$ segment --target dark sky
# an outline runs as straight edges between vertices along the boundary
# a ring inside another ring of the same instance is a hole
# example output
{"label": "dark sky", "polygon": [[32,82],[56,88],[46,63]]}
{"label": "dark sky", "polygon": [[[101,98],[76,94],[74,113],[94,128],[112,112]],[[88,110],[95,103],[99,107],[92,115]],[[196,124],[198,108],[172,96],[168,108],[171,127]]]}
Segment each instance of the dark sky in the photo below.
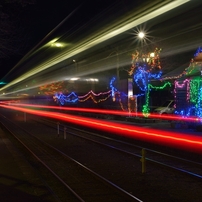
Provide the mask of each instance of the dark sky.
{"label": "dark sky", "polygon": [[[89,0],[35,0],[35,3],[31,5],[27,5],[26,7],[18,8],[20,12],[17,11],[13,5],[7,5],[7,9],[12,13],[13,20],[16,17],[18,24],[20,28],[20,33],[17,42],[13,44],[13,52],[9,52],[5,57],[0,58],[0,78],[3,78],[23,57],[27,53],[43,39],[64,19],[68,16],[70,17],[65,22],[65,29],[71,32],[80,31],[90,32],[89,27],[84,27],[90,21],[94,28],[95,29],[102,25],[111,21],[116,21],[116,18],[124,14],[130,14],[132,9],[138,9],[142,4],[146,5],[150,0]],[[201,34],[201,28],[199,29],[202,18],[200,12],[202,8],[201,4],[192,9],[186,8],[189,11],[177,10],[174,17],[163,20],[158,18],[159,22],[153,21],[152,27],[150,24],[151,31],[151,35],[153,35],[157,38],[161,37],[162,44],[170,44],[170,46],[167,50],[167,55],[170,56],[168,51],[172,52],[172,48],[174,49],[179,43],[179,39],[183,37],[184,41],[180,43],[186,44],[188,40],[196,38],[193,45],[196,50],[198,41],[198,39]],[[190,51],[186,58],[183,50],[181,56],[185,60],[189,61]],[[58,27],[57,32],[65,32]],[[156,0],[154,1],[158,3],[162,1]],[[18,32],[17,28],[13,33]],[[192,29],[192,32],[186,31]],[[78,39],[81,36],[77,34]],[[149,24],[145,25],[149,28]]]}
{"label": "dark sky", "polygon": [[[3,9],[1,10],[9,14],[9,16],[14,23],[18,23],[17,27],[14,27],[11,32],[11,36],[18,34],[16,38],[11,42],[9,42],[9,45],[12,45],[12,51],[6,51],[5,56],[0,58],[0,78],[4,78],[3,77],[24,55],[36,45],[49,33],[65,18],[71,14],[68,20],[68,25],[67,30],[74,26],[76,30],[77,29],[91,19],[96,15],[100,13],[104,14],[106,9],[111,9],[117,5],[120,5],[120,3],[127,8],[128,0],[75,0],[71,1],[67,0],[33,0],[35,4],[28,5],[24,7],[20,7],[18,3],[8,4],[3,4]],[[7,0],[3,0],[4,2]]]}
{"label": "dark sky", "polygon": [[[12,43],[13,51],[9,51],[4,57],[0,58],[0,64],[3,68],[1,66],[0,73],[0,79],[31,49],[37,44],[55,27],[70,13],[75,9],[76,9],[81,5],[80,1],[70,1],[58,0],[53,1],[46,0],[40,1],[42,0],[35,0],[35,3],[31,5],[27,5],[26,7],[15,6],[15,4],[7,4],[5,13],[9,13],[9,17],[11,18],[11,21],[15,23],[15,20],[18,24],[18,27],[14,27],[12,31],[11,38],[15,34],[12,32],[18,33],[17,38],[10,42],[10,40],[8,44]],[[15,42],[17,39],[18,43]]]}

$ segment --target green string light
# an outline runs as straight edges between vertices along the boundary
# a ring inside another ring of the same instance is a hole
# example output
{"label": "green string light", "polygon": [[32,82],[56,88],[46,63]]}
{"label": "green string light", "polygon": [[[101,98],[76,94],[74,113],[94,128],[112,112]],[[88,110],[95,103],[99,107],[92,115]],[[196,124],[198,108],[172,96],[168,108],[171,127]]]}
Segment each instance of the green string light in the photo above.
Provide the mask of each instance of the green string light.
{"label": "green string light", "polygon": [[190,83],[190,102],[194,104],[198,103],[197,102],[198,95],[200,86],[201,78],[199,77],[196,78],[191,80]]}
{"label": "green string light", "polygon": [[164,89],[165,88],[169,85],[171,88],[171,84],[170,82],[166,82],[163,86],[158,86],[158,87],[151,85],[153,84],[148,84],[148,89],[146,94],[146,98],[145,105],[143,105],[143,109],[142,112],[144,117],[149,117],[150,113],[148,112],[150,111],[149,104],[149,94],[151,89],[160,90]]}

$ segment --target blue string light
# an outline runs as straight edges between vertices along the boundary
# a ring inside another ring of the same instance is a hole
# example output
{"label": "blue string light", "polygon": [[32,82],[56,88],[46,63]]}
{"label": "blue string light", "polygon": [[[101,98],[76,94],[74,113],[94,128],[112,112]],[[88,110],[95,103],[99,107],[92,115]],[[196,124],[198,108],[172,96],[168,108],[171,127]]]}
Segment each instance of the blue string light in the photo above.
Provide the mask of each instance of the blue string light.
{"label": "blue string light", "polygon": [[200,47],[199,47],[194,55],[194,57],[197,57],[201,52],[202,54],[202,48]]}
{"label": "blue string light", "polygon": [[115,92],[119,92],[118,91],[113,85],[114,81],[116,80],[115,77],[113,77],[110,82],[111,94],[112,98],[113,97],[115,96]]}
{"label": "blue string light", "polygon": [[67,96],[62,93],[57,93],[54,95],[54,99],[58,101],[61,105],[63,105],[66,103],[64,102],[69,103],[74,103],[78,101],[78,96],[73,92],[71,93]]}

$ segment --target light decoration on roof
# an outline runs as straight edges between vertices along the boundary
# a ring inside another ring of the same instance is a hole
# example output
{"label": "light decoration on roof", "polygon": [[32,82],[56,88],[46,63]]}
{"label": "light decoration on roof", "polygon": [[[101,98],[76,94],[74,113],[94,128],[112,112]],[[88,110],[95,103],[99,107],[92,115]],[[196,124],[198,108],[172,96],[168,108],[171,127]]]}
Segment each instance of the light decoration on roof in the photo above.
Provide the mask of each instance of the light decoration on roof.
{"label": "light decoration on roof", "polygon": [[202,74],[202,48],[200,47],[199,47],[194,55],[194,58],[191,59],[189,66],[178,75],[176,76],[171,76],[162,78],[161,80],[170,80],[179,79],[185,76],[192,75],[195,73],[197,74],[199,71],[201,76]]}
{"label": "light decoration on roof", "polygon": [[198,61],[197,57],[199,57],[202,52],[202,48],[200,47],[199,47],[194,55],[194,56],[196,59],[194,60]]}
{"label": "light decoration on roof", "polygon": [[[176,108],[175,113],[184,117],[188,117],[193,116],[200,118],[202,118],[202,80],[201,76],[202,68],[202,48],[199,47],[194,55],[194,58],[192,58],[190,64],[181,75],[184,76],[189,76],[190,78],[183,81],[175,81],[175,88],[174,90],[176,103],[175,108]],[[186,99],[184,96],[183,97],[180,89],[182,89],[187,92],[186,93]]]}

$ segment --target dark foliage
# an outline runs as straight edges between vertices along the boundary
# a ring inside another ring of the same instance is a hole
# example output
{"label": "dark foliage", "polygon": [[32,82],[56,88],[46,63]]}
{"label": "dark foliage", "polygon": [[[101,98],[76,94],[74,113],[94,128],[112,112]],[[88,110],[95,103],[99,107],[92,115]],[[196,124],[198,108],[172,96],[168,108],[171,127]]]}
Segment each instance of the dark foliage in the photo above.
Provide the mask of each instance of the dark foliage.
{"label": "dark foliage", "polygon": [[4,1],[0,3],[0,59],[4,58],[8,58],[12,55],[16,54],[20,54],[23,50],[25,45],[26,35],[23,28],[24,23],[26,23],[26,19],[23,19],[23,14],[25,9],[30,5],[35,3],[35,0],[4,0]]}

